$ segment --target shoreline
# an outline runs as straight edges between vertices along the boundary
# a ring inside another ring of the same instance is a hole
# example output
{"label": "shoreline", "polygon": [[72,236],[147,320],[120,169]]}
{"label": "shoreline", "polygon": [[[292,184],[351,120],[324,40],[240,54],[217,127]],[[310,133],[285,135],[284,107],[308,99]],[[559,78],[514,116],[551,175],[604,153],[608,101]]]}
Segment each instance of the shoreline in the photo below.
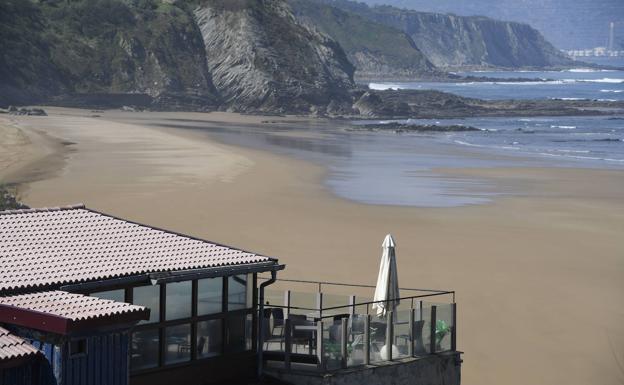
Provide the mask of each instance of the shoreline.
{"label": "shoreline", "polygon": [[[566,383],[572,385],[584,385],[591,382],[618,385],[621,374],[617,365],[624,357],[609,346],[624,346],[624,317],[616,303],[624,303],[624,241],[620,240],[624,229],[624,171],[546,168],[438,169],[442,174],[483,176],[521,190],[521,194],[497,197],[490,204],[445,208],[368,205],[345,200],[332,194],[322,181],[328,171],[320,165],[261,150],[229,145],[216,141],[209,130],[186,130],[150,125],[189,119],[204,119],[216,127],[261,124],[268,117],[218,113],[136,113],[104,112],[100,118],[90,118],[91,111],[50,108],[48,118],[18,117],[23,130],[44,129],[50,137],[74,143],[59,170],[27,184],[23,194],[26,204],[37,207],[80,203],[115,215],[281,258],[288,267],[282,277],[369,284],[375,280],[382,238],[389,231],[396,237],[400,286],[455,289],[459,303],[458,348],[465,352],[463,380],[468,384],[496,385],[504,377],[511,385]],[[270,118],[282,121],[306,121],[302,118]],[[584,332],[597,338],[577,338]],[[520,370],[527,374],[523,378],[513,375]]]}

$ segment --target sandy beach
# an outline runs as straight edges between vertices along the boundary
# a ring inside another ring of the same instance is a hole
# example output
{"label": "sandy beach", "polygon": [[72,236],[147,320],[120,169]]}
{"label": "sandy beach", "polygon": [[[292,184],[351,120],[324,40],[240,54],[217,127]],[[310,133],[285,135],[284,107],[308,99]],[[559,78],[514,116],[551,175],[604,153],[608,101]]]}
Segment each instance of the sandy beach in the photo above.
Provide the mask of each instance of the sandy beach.
{"label": "sandy beach", "polygon": [[401,286],[457,290],[458,314],[458,349],[464,351],[463,383],[470,385],[624,384],[624,171],[563,168],[506,168],[437,170],[446,174],[476,176],[515,187],[515,195],[497,198],[490,204],[448,208],[423,208],[358,204],[332,195],[322,183],[326,170],[318,165],[262,151],[218,143],[203,131],[150,126],[146,123],[166,119],[204,119],[218,124],[259,123],[268,118],[222,113],[142,113],[46,108],[50,117],[0,116],[0,183],[17,183],[19,194],[27,205],[37,207],[82,203],[97,210],[273,256],[288,266],[282,277],[370,284],[376,280],[381,240],[390,231],[396,238]]}

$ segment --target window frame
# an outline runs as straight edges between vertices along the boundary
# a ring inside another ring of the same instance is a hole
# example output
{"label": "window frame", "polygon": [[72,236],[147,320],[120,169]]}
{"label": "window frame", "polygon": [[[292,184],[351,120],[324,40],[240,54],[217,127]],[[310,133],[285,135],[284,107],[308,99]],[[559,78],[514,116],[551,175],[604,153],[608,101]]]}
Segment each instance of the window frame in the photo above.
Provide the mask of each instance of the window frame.
{"label": "window frame", "polygon": [[[159,293],[160,301],[159,317],[157,322],[135,325],[130,334],[130,341],[132,340],[134,332],[149,330],[158,330],[159,340],[158,365],[154,367],[134,370],[130,367],[130,375],[142,374],[161,370],[168,368],[190,365],[206,361],[217,360],[221,358],[256,352],[257,299],[257,273],[247,273],[247,285],[252,285],[251,292],[251,304],[248,308],[229,311],[228,302],[229,298],[228,291],[229,277],[242,274],[232,274],[218,277],[222,279],[222,291],[221,295],[222,311],[212,314],[198,315],[198,279],[186,280],[192,282],[191,298],[192,296],[191,317],[172,320],[166,320],[166,283],[161,284]],[[191,351],[190,360],[178,363],[165,364],[166,350],[166,328],[190,323],[191,329]],[[197,322],[221,319],[221,354],[207,357],[198,357],[197,350]],[[251,350],[233,352],[227,347],[228,335],[228,320],[233,317],[240,316],[246,318],[250,314],[252,319],[251,341]],[[130,287],[125,287],[125,300],[129,303],[133,303],[132,293],[134,288],[147,285],[137,284]]]}
{"label": "window frame", "polygon": [[[84,337],[82,338],[78,338],[72,339],[68,341],[68,354],[70,359],[84,357],[88,355],[89,343],[88,338]],[[76,344],[83,349],[75,353],[72,346]]]}

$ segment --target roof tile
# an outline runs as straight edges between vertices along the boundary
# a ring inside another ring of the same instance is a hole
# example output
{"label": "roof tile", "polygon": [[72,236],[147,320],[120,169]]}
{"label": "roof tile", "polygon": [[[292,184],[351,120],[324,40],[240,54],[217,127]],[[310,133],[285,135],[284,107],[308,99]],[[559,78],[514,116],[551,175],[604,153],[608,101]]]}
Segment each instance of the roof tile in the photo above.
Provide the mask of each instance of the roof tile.
{"label": "roof tile", "polygon": [[146,311],[145,307],[89,296],[61,291],[48,291],[44,292],[31,293],[4,297],[0,297],[0,306],[10,306],[25,310],[33,311],[55,316],[73,321],[79,321],[114,316],[129,313],[137,313]]}
{"label": "roof tile", "polygon": [[7,330],[1,327],[0,328],[0,362],[19,358],[38,354],[40,351],[23,339],[12,334]]}
{"label": "roof tile", "polygon": [[0,291],[39,287],[49,285],[57,285],[112,278],[145,273],[203,268],[255,263],[272,261],[270,258],[202,240],[131,222],[86,209],[81,205],[59,208],[18,210],[0,212]]}

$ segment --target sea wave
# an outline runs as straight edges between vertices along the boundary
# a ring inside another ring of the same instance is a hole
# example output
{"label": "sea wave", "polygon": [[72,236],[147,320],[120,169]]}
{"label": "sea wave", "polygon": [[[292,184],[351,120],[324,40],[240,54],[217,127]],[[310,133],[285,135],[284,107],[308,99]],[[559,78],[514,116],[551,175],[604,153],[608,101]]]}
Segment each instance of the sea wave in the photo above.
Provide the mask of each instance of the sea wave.
{"label": "sea wave", "polygon": [[553,153],[541,152],[540,155],[555,157],[570,158],[582,160],[594,160],[598,161],[619,162],[624,162],[624,159],[610,158],[593,157],[587,156],[574,155],[566,154],[559,154]]}
{"label": "sea wave", "polygon": [[[473,147],[486,148],[496,149],[513,150],[521,150],[521,148],[520,147],[508,146],[500,145],[502,146],[490,145],[483,145],[475,144],[460,140],[454,140],[454,143],[465,146]],[[514,142],[513,144],[519,144],[518,142]]]}
{"label": "sea wave", "polygon": [[624,140],[617,138],[600,138],[596,139],[555,139],[551,140],[552,142],[563,143],[569,143],[576,142],[574,143],[595,142],[621,142]]}
{"label": "sea wave", "polygon": [[585,73],[604,72],[614,72],[615,70],[596,69],[588,68],[572,68],[574,69],[562,70],[561,72],[581,73]]}
{"label": "sea wave", "polygon": [[369,83],[368,87],[372,90],[377,90],[381,91],[386,90],[392,90],[411,89],[420,88],[423,86],[418,85],[415,87],[412,85],[405,85],[393,83]]}
{"label": "sea wave", "polygon": [[457,83],[454,84],[458,86],[465,85],[484,85],[482,84],[491,85],[508,85],[525,86],[548,85],[559,85],[581,83],[597,83],[620,84],[624,84],[624,79],[620,78],[610,78],[588,79],[577,79],[570,78],[566,79],[550,80],[544,79],[536,81],[506,81],[503,79],[500,81],[475,82]]}
{"label": "sea wave", "polygon": [[624,92],[624,90],[620,90],[606,89],[601,89],[600,92],[605,93],[620,93]]}
{"label": "sea wave", "polygon": [[578,127],[574,126],[558,125],[551,125],[550,128],[568,129],[575,129]]}
{"label": "sea wave", "polygon": [[595,83],[614,83],[612,84],[624,83],[624,79],[620,78],[603,78],[599,79],[563,79],[566,81],[580,82]]}

